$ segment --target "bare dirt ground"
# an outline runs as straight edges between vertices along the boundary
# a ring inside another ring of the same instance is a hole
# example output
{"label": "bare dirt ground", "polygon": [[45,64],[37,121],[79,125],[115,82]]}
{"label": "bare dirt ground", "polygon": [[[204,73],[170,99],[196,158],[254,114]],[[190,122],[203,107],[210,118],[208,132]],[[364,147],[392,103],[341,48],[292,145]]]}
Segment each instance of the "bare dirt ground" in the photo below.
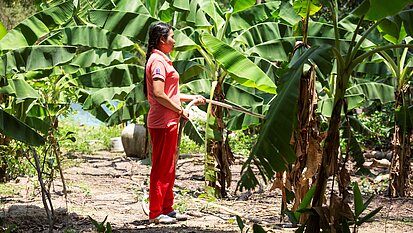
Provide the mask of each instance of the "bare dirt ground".
{"label": "bare dirt ground", "polygon": [[[209,232],[240,232],[235,219],[235,212],[242,214],[247,223],[247,227],[251,227],[253,222],[247,219],[260,221],[268,232],[295,232],[294,228],[282,227],[288,223],[286,219],[281,221],[279,216],[281,197],[279,192],[269,191],[269,186],[253,192],[234,192],[241,168],[239,162],[232,167],[233,175],[233,181],[229,189],[229,197],[222,200],[207,201],[201,198],[197,198],[203,191],[204,183],[201,178],[203,174],[203,163],[202,156],[194,156],[179,160],[175,188],[175,199],[176,209],[183,211],[190,217],[187,221],[180,222],[170,225],[160,225],[150,224],[142,207],[146,196],[147,184],[150,170],[150,166],[141,161],[127,157],[123,154],[106,152],[101,151],[91,155],[81,155],[71,156],[72,161],[77,161],[74,165],[64,170],[64,174],[68,191],[67,201],[64,197],[61,183],[59,178],[54,182],[52,196],[56,219],[54,232],[97,232],[88,216],[99,222],[104,221],[105,216],[115,232]],[[5,220],[5,227],[13,223],[18,227],[12,232],[48,232],[48,225],[40,195],[37,182],[35,178],[22,177],[11,183],[15,194],[1,197],[0,206],[0,216]],[[362,225],[359,232],[413,232],[413,199],[389,199],[378,195],[368,209],[371,210],[379,206],[384,206],[373,222]]]}

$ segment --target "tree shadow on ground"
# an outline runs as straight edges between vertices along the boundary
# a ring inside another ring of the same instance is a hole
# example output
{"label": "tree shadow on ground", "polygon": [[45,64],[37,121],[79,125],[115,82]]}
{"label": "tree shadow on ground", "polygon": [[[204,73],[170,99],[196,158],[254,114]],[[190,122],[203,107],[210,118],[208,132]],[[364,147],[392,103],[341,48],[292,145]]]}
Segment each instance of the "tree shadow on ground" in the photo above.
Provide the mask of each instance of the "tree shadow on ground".
{"label": "tree shadow on ground", "polygon": [[[14,224],[16,227],[13,231],[13,233],[30,233],[49,232],[49,225],[44,208],[34,205],[12,205],[7,210],[0,211],[0,222],[3,222],[3,226],[0,225],[0,227],[6,228]],[[160,224],[156,225],[146,220],[136,220],[129,223],[124,223],[124,226],[112,226],[112,232],[133,233],[133,232],[154,233],[162,232],[165,233],[174,233],[178,232],[187,233],[234,233],[238,231],[230,230],[211,230],[199,227],[192,227],[186,226],[184,222],[180,222],[175,224],[165,225]],[[55,220],[53,232],[59,233],[70,232],[94,232],[96,229],[91,220],[87,217],[79,215],[76,213],[67,213],[66,209],[59,208],[55,210]]]}
{"label": "tree shadow on ground", "polygon": [[200,227],[190,227],[180,223],[167,225],[160,225],[150,224],[148,220],[138,220],[131,223],[130,222],[130,226],[126,227],[117,228],[113,228],[114,232],[121,232],[130,233],[134,232],[153,233],[157,232],[168,233],[175,233],[179,232],[184,233],[199,233],[197,232],[204,233],[235,233],[239,231],[227,230],[221,230],[211,229],[211,230]]}

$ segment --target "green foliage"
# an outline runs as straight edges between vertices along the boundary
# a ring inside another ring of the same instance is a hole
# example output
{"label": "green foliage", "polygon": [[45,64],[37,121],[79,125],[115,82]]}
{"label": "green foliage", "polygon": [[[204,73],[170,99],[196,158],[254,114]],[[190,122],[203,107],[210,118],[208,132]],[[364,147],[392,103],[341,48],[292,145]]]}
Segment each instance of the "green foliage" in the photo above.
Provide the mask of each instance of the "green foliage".
{"label": "green foliage", "polygon": [[25,175],[32,176],[36,174],[35,170],[31,163],[32,160],[29,161],[22,153],[20,149],[22,145],[16,142],[11,142],[11,144],[7,146],[3,145],[0,145],[0,151],[1,155],[0,162],[0,168],[5,168],[4,180],[0,182],[16,179],[19,176],[23,176]]}
{"label": "green foliage", "polygon": [[2,39],[3,38],[6,33],[7,35],[7,30],[6,29],[2,23],[0,19],[0,39]]}
{"label": "green foliage", "polygon": [[236,218],[237,224],[239,228],[241,231],[242,232],[243,232],[245,225],[241,218],[237,215]]}
{"label": "green foliage", "polygon": [[381,106],[380,109],[375,106],[373,106],[367,109],[360,114],[355,115],[360,122],[362,124],[372,133],[367,133],[360,131],[356,131],[355,134],[357,141],[367,149],[380,150],[389,149],[391,145],[391,135],[394,123],[392,108],[391,104],[386,104],[388,105]]}
{"label": "green foliage", "polygon": [[18,192],[14,186],[9,183],[0,183],[0,196],[2,197],[6,197],[14,194]]}
{"label": "green foliage", "polygon": [[[371,220],[382,208],[382,206],[375,209],[362,217],[362,214],[367,208],[373,199],[374,195],[370,196],[366,202],[363,202],[363,199],[359,188],[357,183],[356,182],[353,184],[354,206],[354,222],[349,222],[347,223],[344,219],[345,223],[343,226],[353,225],[354,224],[353,232],[356,233],[359,226],[364,223]],[[349,229],[345,232],[350,232]]]}
{"label": "green foliage", "polygon": [[315,189],[316,186],[314,184],[308,191],[301,202],[296,211],[292,212],[294,211],[287,210],[286,213],[286,214],[291,222],[295,226],[299,223],[301,214],[304,212],[308,211],[308,206],[310,206],[312,200],[314,195]]}
{"label": "green foliage", "polygon": [[95,227],[97,232],[102,233],[112,233],[112,228],[110,223],[108,222],[106,223],[106,227],[105,224],[106,221],[108,216],[106,216],[104,220],[100,223],[93,219],[92,217],[88,216],[89,219]]}
{"label": "green foliage", "polygon": [[94,151],[101,150],[110,150],[111,146],[111,138],[117,137],[121,136],[122,127],[120,125],[116,126],[110,126],[110,127],[102,125],[96,126],[83,125],[79,123],[76,123],[68,119],[68,121],[64,120],[60,123],[58,131],[59,136],[62,137],[69,134],[71,140],[62,140],[60,143],[61,149],[65,152],[76,152],[89,154]]}
{"label": "green foliage", "polygon": [[203,154],[205,151],[205,145],[203,144],[199,145],[197,144],[186,135],[182,135],[180,147],[180,154]]}
{"label": "green foliage", "polygon": [[180,213],[185,213],[187,210],[189,206],[188,207],[188,203],[190,203],[190,199],[192,198],[190,194],[191,190],[180,190],[180,193],[179,200],[175,201],[173,208]]}
{"label": "green foliage", "polygon": [[229,142],[231,149],[234,154],[238,154],[244,157],[247,157],[256,141],[258,136],[258,132],[255,132],[255,131],[254,127],[253,129],[249,129],[242,131],[233,131],[229,136]]}
{"label": "green foliage", "polygon": [[14,224],[12,224],[10,225],[4,229],[3,228],[4,231],[2,232],[6,233],[10,233],[14,231],[15,228],[16,230],[17,226]]}
{"label": "green foliage", "polygon": [[64,233],[77,233],[77,231],[76,230],[69,227],[70,228],[66,228],[64,231]]}
{"label": "green foliage", "polygon": [[304,67],[304,63],[310,58],[314,57],[318,53],[317,46],[312,48],[300,50],[301,53],[295,53],[288,72],[284,74],[283,78],[284,82],[281,87],[279,93],[272,104],[267,115],[266,120],[261,129],[257,142],[250,154],[248,159],[244,164],[242,170],[242,176],[239,185],[240,189],[252,189],[258,185],[257,180],[251,168],[253,161],[258,168],[259,172],[265,183],[271,179],[276,171],[283,171],[287,169],[289,165],[296,159],[296,155],[290,143],[292,133],[296,123],[294,119],[296,115],[299,95],[299,83]]}

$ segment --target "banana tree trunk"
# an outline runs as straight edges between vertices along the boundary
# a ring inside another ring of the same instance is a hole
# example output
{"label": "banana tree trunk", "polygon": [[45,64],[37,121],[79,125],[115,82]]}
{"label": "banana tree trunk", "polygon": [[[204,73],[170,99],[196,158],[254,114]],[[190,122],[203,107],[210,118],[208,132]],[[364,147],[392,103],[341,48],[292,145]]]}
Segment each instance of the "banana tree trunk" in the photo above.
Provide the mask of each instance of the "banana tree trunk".
{"label": "banana tree trunk", "polygon": [[[315,65],[308,72],[302,75],[300,82],[300,88],[297,118],[298,123],[293,136],[294,149],[297,155],[297,159],[294,164],[288,172],[277,173],[272,189],[279,188],[282,190],[283,198],[283,204],[282,211],[287,211],[287,194],[285,190],[294,191],[294,203],[292,208],[292,212],[296,211],[315,180],[315,176],[320,166],[322,155],[319,138],[319,126],[316,114],[318,96],[315,86],[316,78]],[[307,219],[306,214],[301,214],[300,219],[296,219],[301,223],[304,223]]]}
{"label": "banana tree trunk", "polygon": [[[328,131],[323,150],[323,155],[320,169],[317,176],[316,187],[312,203],[312,208],[320,214],[322,213],[322,206],[325,201],[324,199],[328,178],[332,175],[336,174],[338,170],[339,139],[340,138],[339,131],[341,120],[341,112],[344,101],[344,94],[346,89],[345,80],[348,80],[349,75],[341,75],[341,79],[338,75],[336,86],[336,92],[333,110],[330,118]],[[306,233],[316,233],[320,232],[321,223],[321,219],[320,215],[310,215],[306,231]]]}
{"label": "banana tree trunk", "polygon": [[[228,137],[224,137],[224,132],[225,124],[223,120],[223,111],[222,107],[215,105],[211,105],[211,110],[208,116],[206,146],[207,151],[205,159],[205,170],[206,192],[217,197],[226,197],[226,187],[230,185],[231,179],[231,173],[230,169],[233,159],[233,155],[228,143]],[[222,88],[222,84],[218,82],[214,90],[213,99],[217,101],[224,102],[224,96]]]}
{"label": "banana tree trunk", "polygon": [[[404,127],[400,125],[396,121],[395,129],[392,142],[393,146],[393,153],[391,165],[390,170],[390,174],[389,197],[402,197],[409,196],[411,193],[410,186],[411,188],[410,181],[412,176],[410,163],[411,157],[410,141],[412,134],[410,127],[407,127],[406,122],[402,123]],[[396,98],[395,109],[401,108],[403,112],[408,110],[406,106],[410,106],[404,99],[407,94],[407,96],[411,93],[404,93],[403,90],[399,90],[396,94]],[[405,121],[410,119],[403,118]]]}
{"label": "banana tree trunk", "polygon": [[[314,181],[315,176],[320,166],[322,154],[319,139],[319,123],[316,116],[317,103],[318,95],[315,87],[316,77],[315,66],[313,66],[308,73],[302,76],[300,86],[300,91],[298,117],[298,127],[295,134],[295,149],[297,156],[296,164],[291,171],[291,176],[294,180],[295,201],[293,207],[293,212],[298,208]],[[306,215],[302,214],[299,220],[300,223],[304,223],[307,219]]]}

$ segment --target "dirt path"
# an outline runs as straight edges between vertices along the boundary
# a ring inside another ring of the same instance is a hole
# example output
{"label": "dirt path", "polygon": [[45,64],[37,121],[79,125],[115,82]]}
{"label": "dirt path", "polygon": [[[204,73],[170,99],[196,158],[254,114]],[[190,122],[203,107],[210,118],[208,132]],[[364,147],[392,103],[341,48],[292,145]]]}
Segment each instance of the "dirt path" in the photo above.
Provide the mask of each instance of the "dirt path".
{"label": "dirt path", "polygon": [[[191,217],[186,221],[166,226],[150,224],[147,217],[142,208],[142,204],[147,196],[146,191],[150,168],[141,161],[126,157],[122,154],[99,152],[93,155],[78,155],[75,166],[65,169],[64,173],[69,192],[67,202],[63,196],[60,180],[54,182],[52,197],[57,219],[54,232],[95,232],[95,228],[88,216],[101,223],[106,217],[115,232],[240,232],[235,220],[234,212],[242,213],[251,220],[249,226],[255,221],[260,221],[262,225],[267,225],[268,232],[292,232],[296,229],[279,228],[283,225],[279,218],[280,202],[281,198],[278,192],[259,191],[255,192],[234,192],[241,167],[240,163],[233,166],[233,182],[229,190],[230,196],[224,200],[217,200],[210,202],[196,197],[203,193],[203,165],[202,156],[194,156],[189,159],[179,159],[176,184],[174,190],[176,194],[176,209],[186,213]],[[0,207],[0,215],[5,219],[6,225],[17,224],[17,229],[13,232],[48,232],[48,228],[45,213],[37,187],[37,181],[33,178],[18,178],[19,182],[12,182],[15,194],[1,198]],[[413,232],[413,199],[389,199],[378,197],[371,206],[371,208],[381,205],[385,206],[377,217],[375,222],[366,224],[359,232]]]}

